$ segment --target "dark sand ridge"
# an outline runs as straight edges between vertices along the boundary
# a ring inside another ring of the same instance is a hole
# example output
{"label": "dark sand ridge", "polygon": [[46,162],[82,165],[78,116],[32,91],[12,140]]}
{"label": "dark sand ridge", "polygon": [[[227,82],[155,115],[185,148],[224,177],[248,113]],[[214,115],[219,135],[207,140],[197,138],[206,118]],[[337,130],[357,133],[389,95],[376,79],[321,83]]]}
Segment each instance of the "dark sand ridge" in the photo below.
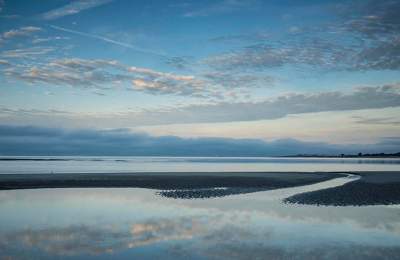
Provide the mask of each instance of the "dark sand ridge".
{"label": "dark sand ridge", "polygon": [[154,173],[149,172],[145,173],[87,173],[71,174],[67,173],[47,174],[0,174],[0,189],[21,189],[44,188],[73,188],[96,187],[125,187],[146,188],[164,190],[208,189],[221,187],[232,188],[257,188],[266,190],[280,188],[304,185],[316,183],[338,177],[343,175],[336,173],[304,173],[282,172],[277,173],[271,172],[220,172],[216,173],[212,172],[173,172]]}
{"label": "dark sand ridge", "polygon": [[355,206],[378,205],[400,204],[400,172],[351,172],[362,177],[359,180],[347,183],[341,186],[298,194],[285,199],[284,202],[289,203],[294,203],[312,205],[337,206]]}
{"label": "dark sand ridge", "polygon": [[10,174],[0,175],[0,189],[22,189],[45,188],[77,188],[100,187],[122,187],[145,188],[161,190],[155,194],[165,197],[177,199],[192,199],[221,197],[230,195],[247,193],[299,186],[317,183],[342,176],[342,174],[334,173],[304,173],[282,172],[277,173],[269,172],[178,172],[171,173],[166,172],[162,173],[111,173],[51,174]]}

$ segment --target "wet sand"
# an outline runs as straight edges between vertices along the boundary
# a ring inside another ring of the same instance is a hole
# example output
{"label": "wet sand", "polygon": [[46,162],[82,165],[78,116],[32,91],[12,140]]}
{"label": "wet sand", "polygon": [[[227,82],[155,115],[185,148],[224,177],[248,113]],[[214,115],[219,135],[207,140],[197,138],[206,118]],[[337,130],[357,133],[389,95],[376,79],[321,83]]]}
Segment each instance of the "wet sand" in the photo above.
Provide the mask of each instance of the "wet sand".
{"label": "wet sand", "polygon": [[362,177],[358,180],[354,181],[341,186],[316,191],[297,194],[283,200],[287,203],[292,203],[312,205],[335,206],[355,206],[378,205],[383,205],[400,204],[400,172],[355,172],[353,173]]}
{"label": "wet sand", "polygon": [[312,184],[323,181],[342,176],[341,174],[335,173],[304,173],[282,172],[277,173],[271,172],[204,172],[172,173],[165,172],[161,173],[92,173],[70,174],[66,173],[48,174],[4,174],[0,175],[0,189],[22,189],[45,188],[75,188],[98,187],[125,187],[146,188],[164,190],[209,189],[223,187],[230,188],[262,189],[264,190],[291,187]]}
{"label": "wet sand", "polygon": [[[48,174],[0,174],[0,190],[15,189],[58,188],[124,187],[156,189],[159,196],[177,199],[191,199],[220,197],[232,195],[314,184],[339,177],[343,177],[344,173],[310,172],[206,172],[170,173],[165,172],[161,173],[92,173],[70,174],[66,173]],[[361,178],[341,186],[298,194],[284,199],[283,202],[289,203],[313,205],[342,206],[387,205],[400,203],[400,172],[350,172],[361,177]]]}

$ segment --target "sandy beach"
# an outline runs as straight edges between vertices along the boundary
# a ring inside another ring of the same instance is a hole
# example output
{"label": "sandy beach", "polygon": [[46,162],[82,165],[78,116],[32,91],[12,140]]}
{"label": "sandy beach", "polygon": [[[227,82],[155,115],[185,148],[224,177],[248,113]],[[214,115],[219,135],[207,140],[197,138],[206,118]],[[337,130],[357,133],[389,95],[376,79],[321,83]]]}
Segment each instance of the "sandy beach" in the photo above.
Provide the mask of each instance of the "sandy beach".
{"label": "sandy beach", "polygon": [[67,173],[47,174],[4,174],[0,175],[0,189],[22,189],[45,188],[68,188],[101,187],[124,187],[145,188],[165,190],[186,189],[199,189],[223,187],[232,188],[255,188],[272,189],[297,186],[311,184],[342,176],[337,173],[305,173],[283,172],[165,172],[159,173],[89,173],[71,174]]}
{"label": "sandy beach", "polygon": [[[343,176],[345,173],[311,172],[198,172],[165,172],[161,173],[92,173],[70,174],[66,173],[56,174],[0,174],[0,189],[4,190],[15,189],[60,188],[126,187],[155,189],[160,191],[156,194],[166,197],[178,199],[189,199],[219,197],[247,193],[314,184]],[[290,203],[314,205],[331,205],[335,206],[364,205],[388,205],[400,202],[400,172],[351,172],[361,178],[341,186],[298,194],[285,199],[284,203]]]}
{"label": "sandy beach", "polygon": [[356,172],[352,173],[362,177],[358,180],[344,184],[346,185],[315,191],[295,195],[284,200],[286,203],[295,203],[313,205],[336,206],[349,206],[384,205],[396,204],[400,203],[400,172]]}

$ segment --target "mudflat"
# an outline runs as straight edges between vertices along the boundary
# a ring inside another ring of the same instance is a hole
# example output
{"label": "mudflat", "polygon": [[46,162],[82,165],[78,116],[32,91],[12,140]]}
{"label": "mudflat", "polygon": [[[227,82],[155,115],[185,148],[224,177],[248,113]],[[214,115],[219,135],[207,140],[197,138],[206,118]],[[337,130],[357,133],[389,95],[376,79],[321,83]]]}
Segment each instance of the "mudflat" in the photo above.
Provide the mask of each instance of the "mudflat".
{"label": "mudflat", "polygon": [[342,176],[340,173],[294,172],[156,172],[148,173],[69,173],[45,174],[0,174],[0,189],[22,189],[45,188],[74,188],[97,187],[124,187],[147,188],[165,190],[188,189],[199,189],[225,187],[226,188],[261,188],[264,190],[297,186],[311,184]]}
{"label": "mudflat", "polygon": [[355,206],[378,205],[383,205],[400,204],[400,171],[398,172],[354,172],[353,174],[359,175],[361,178],[355,181],[347,183],[341,186],[309,192],[294,195],[284,200],[287,203],[294,203],[312,205],[337,206]]}
{"label": "mudflat", "polygon": [[[123,187],[157,189],[157,194],[162,196],[177,199],[193,199],[218,197],[284,188],[313,184],[344,176],[347,173],[329,172],[151,172],[144,173],[77,173],[37,174],[0,174],[0,190],[19,189],[54,188],[92,188]],[[282,200],[286,203],[333,206],[387,205],[400,203],[400,171],[398,172],[351,172],[351,174],[360,176],[360,178],[340,186],[297,194]]]}

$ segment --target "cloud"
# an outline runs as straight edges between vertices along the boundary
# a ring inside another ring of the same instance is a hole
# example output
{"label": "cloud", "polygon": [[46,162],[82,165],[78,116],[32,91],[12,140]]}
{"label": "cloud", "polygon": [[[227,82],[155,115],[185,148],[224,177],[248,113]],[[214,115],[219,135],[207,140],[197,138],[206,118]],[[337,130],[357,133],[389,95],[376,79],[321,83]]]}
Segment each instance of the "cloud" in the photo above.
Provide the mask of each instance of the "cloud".
{"label": "cloud", "polygon": [[366,1],[361,3],[355,3],[349,4],[351,12],[347,10],[342,11],[344,22],[342,26],[345,31],[349,32],[357,39],[363,42],[363,45],[355,57],[354,69],[363,70],[396,70],[400,68],[400,19],[398,15],[400,11],[400,2],[396,1]]}
{"label": "cloud", "polygon": [[339,11],[340,14],[345,20],[343,27],[350,32],[357,32],[369,38],[375,39],[376,38],[398,34],[400,31],[400,20],[398,13],[400,10],[400,1],[364,1],[362,2],[356,2],[347,4],[340,6],[342,7]]}
{"label": "cloud", "polygon": [[238,11],[242,11],[246,9],[250,9],[254,8],[258,5],[258,1],[248,0],[224,0],[213,4],[211,4],[202,8],[195,10],[187,12],[182,16],[187,17],[193,17],[206,16],[222,14],[230,13]]}
{"label": "cloud", "polygon": [[22,36],[28,36],[34,33],[43,30],[39,27],[32,26],[28,26],[26,27],[22,27],[18,29],[14,29],[3,33],[2,36],[5,39],[9,39]]}
{"label": "cloud", "polygon": [[266,32],[257,32],[253,33],[228,35],[226,35],[210,38],[210,42],[220,43],[219,42],[226,44],[226,43],[237,42],[258,42],[267,40],[271,40],[272,38],[270,34]]}
{"label": "cloud", "polygon": [[347,45],[316,38],[311,40],[298,39],[298,42],[288,42],[281,44],[262,43],[253,45],[205,58],[202,62],[214,69],[224,71],[228,70],[239,71],[244,70],[251,71],[257,70],[262,71],[273,68],[280,68],[286,66],[292,66],[298,69],[308,67],[313,69],[330,71],[334,70],[338,71],[373,70],[396,70],[400,68],[400,37],[395,37],[382,41],[378,41],[362,46]]}
{"label": "cloud", "polygon": [[215,72],[210,72],[202,74],[201,76],[206,79],[210,81],[214,84],[223,86],[229,89],[236,88],[241,88],[260,87],[267,88],[273,86],[277,82],[277,78],[271,76],[263,75],[259,75],[252,73],[253,74],[235,73],[230,73],[226,72],[214,71]]}
{"label": "cloud", "polygon": [[284,65],[311,66],[321,68],[336,68],[340,66],[350,58],[347,55],[349,50],[326,40],[315,39],[308,41],[301,39],[297,43],[288,41],[288,42],[280,44],[263,43],[247,46],[243,48],[225,53],[209,57],[203,60],[204,63],[215,69],[222,70],[261,70],[286,66]]}
{"label": "cloud", "polygon": [[[0,109],[0,115],[2,122],[23,124],[28,122],[36,124],[40,122],[47,125],[66,125],[102,126],[111,125],[123,127],[132,127],[157,125],[201,123],[212,123],[279,119],[290,115],[334,111],[344,111],[400,107],[400,84],[390,84],[377,87],[360,87],[348,92],[341,92],[337,91],[313,93],[291,93],[262,101],[254,102],[224,102],[166,107],[133,111],[122,111],[115,113],[103,114],[99,113],[95,114],[85,113],[80,114],[72,113],[67,113],[63,115],[57,115],[52,112],[40,111],[20,111],[15,109],[5,108]],[[146,81],[140,84],[147,84]]]}
{"label": "cloud", "polygon": [[[41,83],[59,85],[67,85],[73,87],[86,87],[105,88],[104,83],[117,83],[122,80],[126,80],[129,77],[122,74],[112,73],[106,70],[108,68],[118,67],[117,62],[113,61],[101,60],[66,59],[61,59],[59,60],[54,60],[40,66],[31,66],[25,67],[21,70],[16,68],[10,69],[5,72],[6,76],[18,79],[30,83]],[[16,53],[19,55],[22,53],[18,52]]]}
{"label": "cloud", "polygon": [[21,49],[16,49],[3,51],[0,53],[0,57],[11,58],[20,58],[22,59],[35,58],[39,56],[45,55],[51,52],[55,51],[55,49],[51,47],[31,47],[27,48]]}
{"label": "cloud", "polygon": [[[92,87],[100,89],[108,88],[107,83],[119,84],[122,82],[129,82],[132,89],[153,94],[170,94],[188,96],[204,96],[208,91],[204,86],[203,82],[194,78],[193,76],[183,75],[161,72],[145,68],[133,67],[126,66],[115,61],[103,60],[87,60],[74,58],[68,59],[54,60],[46,64],[39,66],[32,66],[22,69],[11,68],[4,72],[6,76],[14,78],[31,83],[40,83],[60,85],[67,85],[73,87]],[[2,56],[14,58],[42,54],[43,49],[32,49],[26,50],[16,50],[3,52]]]}
{"label": "cloud", "polygon": [[22,126],[0,125],[0,154],[5,155],[119,155],[180,156],[261,156],[307,154],[332,154],[364,152],[397,152],[400,148],[397,142],[390,142],[366,145],[339,145],[317,142],[303,142],[292,139],[284,139],[268,142],[256,139],[205,138],[199,138],[185,139],[173,136],[154,137],[141,133],[132,132],[126,129],[102,130],[91,130],[87,129],[71,130],[56,128],[47,128],[28,126]]}
{"label": "cloud", "polygon": [[395,70],[400,69],[400,36],[392,40],[380,43],[376,46],[371,47],[363,49],[355,58],[355,62],[354,69],[363,70]]}
{"label": "cloud", "polygon": [[0,65],[5,66],[10,66],[11,64],[10,65],[9,61],[2,59],[0,59]]}
{"label": "cloud", "polygon": [[[240,74],[233,76],[226,74],[218,73],[201,75],[198,77],[191,75],[183,75],[158,71],[147,68],[128,66],[113,60],[100,60],[102,59],[91,60],[76,58],[68,58],[64,59],[56,59],[48,61],[44,63],[23,64],[3,70],[5,76],[30,83],[43,83],[57,86],[64,85],[73,87],[101,89],[106,89],[112,86],[122,86],[130,90],[145,92],[154,95],[162,95],[166,94],[171,95],[190,96],[204,98],[224,98],[225,93],[222,90],[226,88],[245,88],[265,83],[272,84],[273,78],[265,76],[260,77]],[[0,55],[0,57],[11,58],[32,58],[53,51],[53,48],[33,47],[32,48],[3,51]]]}
{"label": "cloud", "polygon": [[371,109],[392,107],[396,107],[400,106],[400,84],[393,84],[376,87],[360,87],[351,92],[345,93],[337,91],[306,94],[294,93],[276,97],[278,98],[257,102],[242,102],[234,103],[222,102],[214,104],[201,105],[191,105],[179,108],[173,108],[168,111],[147,111],[141,115],[140,113],[132,116],[138,124],[160,124],[183,123],[200,123],[248,121],[267,119],[278,119],[293,114],[299,114],[320,112]]}
{"label": "cloud", "polygon": [[[305,68],[318,70],[335,71],[398,70],[400,67],[400,19],[398,15],[400,8],[400,1],[357,1],[343,4],[337,4],[336,11],[331,22],[322,24],[317,27],[293,25],[288,28],[288,33],[274,37],[257,37],[256,33],[244,35],[231,35],[214,38],[212,42],[249,41],[254,43],[209,57],[202,61],[214,69],[223,70],[264,70],[289,66],[299,69]],[[332,5],[327,5],[323,10],[332,17]]]}
{"label": "cloud", "polygon": [[197,96],[202,97],[208,90],[204,88],[206,87],[206,83],[201,80],[196,79],[194,76],[188,75],[178,75],[174,74],[155,71],[150,69],[134,67],[130,67],[126,70],[138,76],[138,78],[132,80],[132,84],[134,89],[143,91],[155,94],[174,94],[186,96]]}
{"label": "cloud", "polygon": [[168,65],[178,69],[186,69],[189,65],[190,64],[189,57],[170,57],[166,59],[165,63],[168,64]]}
{"label": "cloud", "polygon": [[40,38],[36,38],[32,40],[33,45],[34,44],[38,44],[40,43],[53,41],[60,40],[68,40],[71,38],[67,37],[56,36],[54,37]]}
{"label": "cloud", "polygon": [[85,10],[93,8],[99,6],[107,4],[113,1],[114,0],[76,0],[78,1],[73,1],[70,3],[61,7],[47,12],[41,15],[41,18],[47,20],[52,20],[68,16],[77,14]]}
{"label": "cloud", "polygon": [[161,77],[169,79],[176,80],[181,81],[179,80],[185,81],[189,81],[194,80],[194,77],[192,76],[182,76],[169,73],[158,72],[158,71],[153,70],[144,68],[140,68],[136,67],[132,66],[134,67],[129,67],[128,70],[130,72],[142,74],[149,76],[154,78]]}
{"label": "cloud", "polygon": [[[68,59],[56,59],[44,64],[22,67],[14,67],[9,69],[4,72],[6,76],[14,78],[30,83],[39,83],[52,84],[57,86],[61,85],[65,85],[73,87],[92,87],[96,89],[102,89],[110,87],[106,84],[119,84],[123,82],[128,82],[130,89],[141,91],[153,94],[169,94],[189,96],[201,96],[209,90],[204,88],[203,82],[189,75],[180,75],[156,71],[150,69],[124,65],[116,61],[108,60],[89,60],[74,58]],[[2,57],[15,58],[28,57],[34,55],[39,55],[51,50],[33,47],[29,49],[6,51],[1,54]]]}
{"label": "cloud", "polygon": [[53,25],[50,25],[50,27],[56,30],[70,33],[78,35],[95,39],[99,40],[116,45],[126,48],[131,49],[138,52],[154,55],[158,56],[165,57],[165,54],[161,53],[151,50],[143,48],[138,47],[129,43],[126,43],[118,41],[102,36],[97,35],[69,29]]}
{"label": "cloud", "polygon": [[368,124],[387,125],[400,125],[400,121],[399,118],[393,117],[382,117],[368,118],[356,116],[352,117],[355,119],[356,119],[356,123],[361,124]]}

